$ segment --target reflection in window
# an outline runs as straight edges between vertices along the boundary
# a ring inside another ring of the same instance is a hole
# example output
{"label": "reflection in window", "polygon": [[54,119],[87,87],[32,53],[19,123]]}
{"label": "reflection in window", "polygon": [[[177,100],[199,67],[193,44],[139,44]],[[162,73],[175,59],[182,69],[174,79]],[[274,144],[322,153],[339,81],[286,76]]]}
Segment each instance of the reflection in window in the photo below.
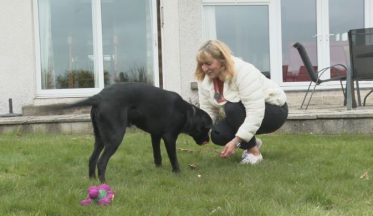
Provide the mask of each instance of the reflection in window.
{"label": "reflection in window", "polygon": [[88,56],[93,53],[92,32],[92,17],[91,12],[92,10],[90,1],[82,0],[66,0],[62,1],[54,0],[38,0],[40,32],[39,33],[40,37],[41,57],[41,73],[42,89],[82,88],[90,88],[95,87],[93,68],[93,63]]}
{"label": "reflection in window", "polygon": [[225,42],[231,49],[234,55],[239,57],[253,64],[267,76],[270,76],[269,37],[269,33],[268,6],[258,5],[244,5],[239,6],[205,6],[204,9],[205,20],[204,27],[206,39],[218,39]]}
{"label": "reflection in window", "polygon": [[[348,35],[348,30],[352,29],[363,28],[364,26],[364,0],[329,0],[330,32],[330,60],[332,65],[337,64],[343,64],[348,65],[349,60]],[[341,72],[331,69],[331,77],[338,76],[346,75],[346,71]]]}
{"label": "reflection in window", "polygon": [[102,1],[101,7],[102,9],[102,18],[104,69],[105,85],[119,82],[132,81],[153,83],[153,68],[152,21],[151,5],[149,0],[114,0],[110,1]]}
{"label": "reflection in window", "polygon": [[317,39],[316,35],[317,30],[316,25],[316,0],[306,1],[282,0],[281,3],[281,12],[282,34],[282,42],[283,82],[295,82],[308,81],[309,77],[296,49],[292,47],[295,42],[299,42],[303,44],[306,49],[315,69],[317,69]]}
{"label": "reflection in window", "polygon": [[[92,18],[96,5],[91,3],[97,1],[85,0],[38,0],[39,29],[40,43],[41,77],[41,89],[93,88],[100,88],[99,83],[111,84],[116,82],[135,81],[153,83],[154,77],[154,47],[153,24],[154,20],[152,10],[154,5],[152,0],[98,0],[101,6],[100,14],[94,14],[102,19],[97,24]],[[102,39],[102,55],[93,40],[94,35]],[[93,31],[93,26],[99,26],[101,21],[102,32]],[[103,61],[103,69],[95,66],[101,65]],[[98,80],[101,76],[105,80]],[[98,59],[98,55],[103,58]]]}

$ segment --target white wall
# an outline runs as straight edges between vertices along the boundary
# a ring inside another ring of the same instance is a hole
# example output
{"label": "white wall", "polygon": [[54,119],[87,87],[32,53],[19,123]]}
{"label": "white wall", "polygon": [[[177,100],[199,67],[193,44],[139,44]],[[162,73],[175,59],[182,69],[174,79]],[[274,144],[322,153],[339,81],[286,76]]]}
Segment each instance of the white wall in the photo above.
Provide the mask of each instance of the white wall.
{"label": "white wall", "polygon": [[179,13],[178,8],[179,0],[171,0],[173,1],[165,0],[161,0],[161,17],[163,18],[162,23],[162,52],[163,74],[163,88],[169,90],[177,92],[181,92],[181,81],[180,60],[179,21]]}
{"label": "white wall", "polygon": [[[34,47],[35,43],[34,39],[33,10],[32,0],[0,0],[0,114],[8,114],[8,98],[13,98],[14,112],[21,113],[22,106],[33,104],[38,105],[46,104],[56,102],[53,98],[46,99],[42,98],[35,99],[36,87],[35,54]],[[201,0],[161,0],[163,11],[162,44],[163,70],[163,88],[180,93],[184,99],[196,102],[196,93],[191,90],[190,85],[194,78],[194,72],[196,64],[195,56],[198,49],[203,44],[202,33],[202,11]],[[303,91],[289,98],[289,100],[298,99],[298,95],[303,96]],[[66,98],[64,102],[71,99]]]}
{"label": "white wall", "polygon": [[180,36],[179,34],[180,42],[180,60],[181,80],[182,80],[180,92],[184,98],[184,99],[189,100],[192,102],[196,102],[198,99],[195,91],[193,95],[190,86],[191,82],[196,81],[194,75],[196,64],[196,54],[198,50],[204,41],[202,39],[202,8],[200,0],[180,0],[179,9],[180,13],[180,17],[179,21],[180,25]]}
{"label": "white wall", "polygon": [[201,0],[172,0],[174,1],[162,0],[164,23],[162,30],[162,38],[163,72],[164,88],[170,90],[175,91],[181,94],[185,100],[189,100],[194,101],[196,96],[195,93],[193,94],[190,87],[192,81],[195,81],[194,76],[194,72],[196,64],[195,56],[198,49],[202,44],[202,27]]}
{"label": "white wall", "polygon": [[34,43],[32,5],[32,0],[2,0],[0,3],[0,84],[0,114],[8,114],[8,98],[13,98],[13,108],[15,113],[21,113],[21,109],[23,105],[32,103],[35,92],[35,66]]}

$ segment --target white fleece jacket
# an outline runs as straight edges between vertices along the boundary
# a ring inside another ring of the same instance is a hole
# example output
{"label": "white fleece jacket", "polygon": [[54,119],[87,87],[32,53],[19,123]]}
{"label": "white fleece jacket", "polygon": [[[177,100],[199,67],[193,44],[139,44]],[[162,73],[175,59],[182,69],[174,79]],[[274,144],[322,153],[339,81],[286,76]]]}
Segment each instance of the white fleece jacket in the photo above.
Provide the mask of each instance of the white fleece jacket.
{"label": "white fleece jacket", "polygon": [[[285,104],[287,99],[283,90],[274,82],[266,77],[254,66],[236,57],[233,57],[235,65],[235,74],[231,80],[225,80],[224,85],[223,94],[226,101],[235,102],[242,102],[246,110],[246,118],[236,133],[236,135],[245,141],[249,141],[254,136],[261,125],[264,116],[265,106],[265,102],[275,105],[281,106]],[[215,123],[220,107],[221,109],[225,102],[219,104],[214,98],[214,86],[212,80],[207,76],[205,76],[204,80],[198,83],[198,88],[200,108],[208,113]]]}

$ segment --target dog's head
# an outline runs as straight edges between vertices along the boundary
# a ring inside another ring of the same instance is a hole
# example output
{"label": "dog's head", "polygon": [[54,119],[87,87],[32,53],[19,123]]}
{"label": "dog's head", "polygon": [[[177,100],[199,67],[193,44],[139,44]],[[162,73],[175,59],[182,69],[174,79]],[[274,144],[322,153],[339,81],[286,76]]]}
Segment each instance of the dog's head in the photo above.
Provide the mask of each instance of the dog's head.
{"label": "dog's head", "polygon": [[212,126],[212,120],[208,114],[204,111],[193,105],[192,110],[188,113],[187,117],[187,121],[185,129],[185,132],[191,136],[195,141],[197,144],[201,145],[206,143],[209,142],[209,132]]}

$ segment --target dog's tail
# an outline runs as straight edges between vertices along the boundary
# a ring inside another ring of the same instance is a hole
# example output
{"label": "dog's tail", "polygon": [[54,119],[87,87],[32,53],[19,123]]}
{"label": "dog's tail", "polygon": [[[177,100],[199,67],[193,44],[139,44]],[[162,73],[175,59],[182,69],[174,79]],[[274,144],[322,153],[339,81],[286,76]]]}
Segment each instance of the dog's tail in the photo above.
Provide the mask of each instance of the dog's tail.
{"label": "dog's tail", "polygon": [[61,106],[61,109],[66,109],[79,107],[83,107],[92,106],[98,104],[99,100],[98,95],[94,95],[94,96],[88,98],[71,104],[65,104]]}
{"label": "dog's tail", "polygon": [[48,114],[63,114],[66,112],[63,110],[66,110],[74,108],[84,107],[93,106],[99,103],[99,97],[98,95],[94,95],[94,96],[88,98],[71,104],[63,103],[48,105],[40,106],[38,107],[38,111],[39,115]]}

